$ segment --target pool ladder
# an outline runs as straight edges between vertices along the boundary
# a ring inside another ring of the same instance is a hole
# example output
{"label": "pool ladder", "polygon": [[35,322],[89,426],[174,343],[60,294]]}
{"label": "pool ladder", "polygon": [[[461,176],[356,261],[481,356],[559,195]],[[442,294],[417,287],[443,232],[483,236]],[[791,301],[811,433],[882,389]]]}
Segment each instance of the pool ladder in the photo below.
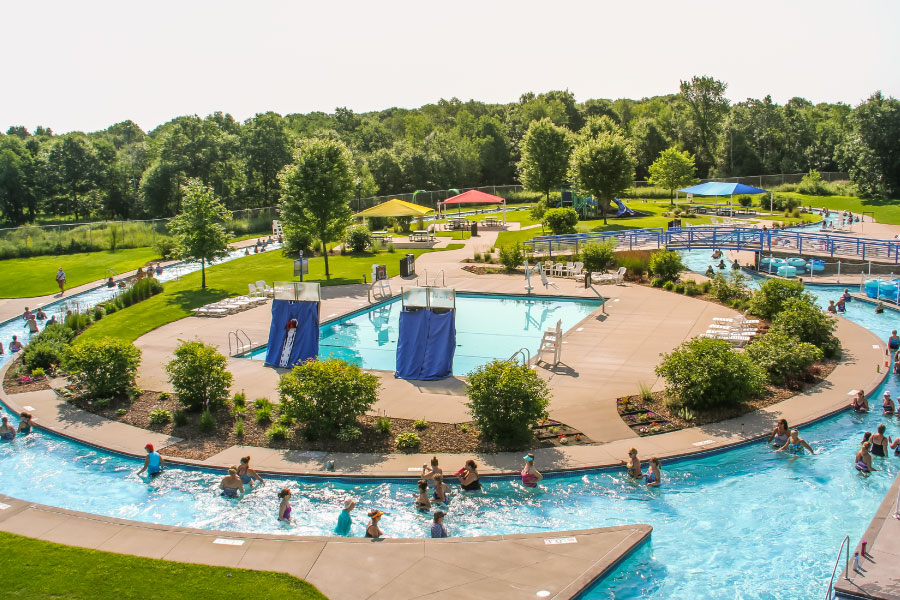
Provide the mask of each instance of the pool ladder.
{"label": "pool ladder", "polygon": [[512,354],[508,360],[508,362],[512,362],[516,361],[516,357],[521,357],[523,367],[524,366],[529,366],[531,359],[531,354],[529,349],[525,347],[522,347]]}
{"label": "pool ladder", "polygon": [[[237,329],[228,332],[228,336],[229,356],[235,356],[243,353],[246,351],[252,350],[253,346],[252,340],[250,338],[243,329]],[[232,338],[234,338],[234,350],[232,347]]]}
{"label": "pool ladder", "polygon": [[[424,278],[424,287],[437,287],[437,280],[439,275],[441,279],[441,287],[446,287],[444,270],[442,269],[436,274],[431,285],[428,282],[428,274],[427,269],[425,269]],[[417,287],[419,284],[418,277],[417,279]]]}
{"label": "pool ladder", "polygon": [[838,554],[834,566],[833,571],[826,593],[825,600],[833,600],[834,579],[835,579],[841,556],[841,552],[845,550],[845,559],[844,578],[849,581],[849,556],[850,540],[849,536],[845,536],[839,548]]}

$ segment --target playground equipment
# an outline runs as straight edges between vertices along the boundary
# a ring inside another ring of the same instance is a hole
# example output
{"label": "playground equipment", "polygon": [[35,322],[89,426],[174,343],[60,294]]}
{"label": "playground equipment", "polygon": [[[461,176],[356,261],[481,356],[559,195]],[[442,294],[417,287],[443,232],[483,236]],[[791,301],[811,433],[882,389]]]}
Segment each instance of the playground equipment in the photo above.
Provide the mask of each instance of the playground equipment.
{"label": "playground equipment", "polygon": [[630,217],[637,216],[636,212],[628,207],[625,203],[616,197],[614,201],[618,207],[618,210],[616,216],[619,217],[626,216]]}
{"label": "playground equipment", "polygon": [[580,197],[574,190],[568,189],[561,189],[561,200],[556,204],[556,208],[569,206],[578,212],[580,220],[595,217],[598,212],[597,202],[591,197]]}

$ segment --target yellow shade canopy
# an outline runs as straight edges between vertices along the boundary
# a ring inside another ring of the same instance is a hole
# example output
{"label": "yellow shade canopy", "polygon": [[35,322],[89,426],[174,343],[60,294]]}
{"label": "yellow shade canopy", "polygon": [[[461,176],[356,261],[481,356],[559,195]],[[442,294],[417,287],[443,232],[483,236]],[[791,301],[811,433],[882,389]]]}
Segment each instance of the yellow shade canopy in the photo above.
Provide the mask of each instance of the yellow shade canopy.
{"label": "yellow shade canopy", "polygon": [[357,217],[399,217],[408,216],[419,217],[433,211],[431,208],[408,202],[397,199],[392,199],[367,209],[356,214]]}

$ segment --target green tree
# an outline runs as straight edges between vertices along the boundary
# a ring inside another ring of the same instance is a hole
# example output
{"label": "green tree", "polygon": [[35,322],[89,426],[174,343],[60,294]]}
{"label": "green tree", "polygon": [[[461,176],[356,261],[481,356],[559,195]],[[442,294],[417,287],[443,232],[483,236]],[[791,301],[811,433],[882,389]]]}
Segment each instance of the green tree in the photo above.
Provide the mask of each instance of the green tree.
{"label": "green tree", "polygon": [[714,163],[715,153],[715,145],[720,127],[729,109],[729,102],[725,95],[727,84],[708,76],[695,76],[689,81],[680,81],[680,88],[681,96],[687,105],[689,110],[688,120],[692,128],[692,133],[696,140],[701,159],[707,168]]}
{"label": "green tree", "polygon": [[513,362],[495,359],[468,374],[467,394],[469,399],[467,406],[485,438],[506,445],[512,445],[527,441],[531,434],[531,426],[545,415],[549,403],[550,393],[546,382],[530,367]]}
{"label": "green tree", "polygon": [[583,247],[582,254],[585,269],[589,272],[594,273],[605,272],[607,269],[616,264],[615,245],[615,241],[611,240],[601,242],[587,244]]}
{"label": "green tree", "polygon": [[34,206],[33,172],[34,168],[32,157],[21,140],[14,136],[0,137],[0,210],[3,220],[13,225],[20,225],[26,220],[26,210]]}
{"label": "green tree", "polygon": [[95,182],[97,177],[96,162],[91,145],[81,133],[71,133],[54,142],[48,156],[48,167],[53,175],[54,189],[58,207],[66,206],[66,212],[74,213],[76,218],[89,216],[93,207],[90,201],[90,192],[95,189]]}
{"label": "green tree", "polygon": [[598,137],[585,140],[575,148],[571,156],[569,171],[569,176],[578,188],[591,194],[600,207],[606,225],[609,207],[614,197],[631,187],[636,163],[628,144],[622,136],[609,133],[601,133]]}
{"label": "green tree", "polygon": [[864,103],[856,107],[852,116],[853,132],[839,151],[841,164],[847,169],[852,180],[863,193],[878,196],[897,197],[900,193],[900,109],[900,100],[884,97],[880,92],[876,92]]}
{"label": "green tree", "polygon": [[227,369],[227,359],[212,346],[198,341],[181,341],[175,350],[173,360],[166,364],[165,369],[180,403],[195,411],[219,407],[228,399],[233,376]]}
{"label": "green tree", "polygon": [[118,339],[104,338],[98,340],[84,341],[69,347],[65,359],[65,366],[74,382],[94,398],[107,398],[124,395],[127,391],[133,388],[137,371],[141,358],[141,351],[130,343]]}
{"label": "green tree", "polygon": [[231,214],[214,194],[212,190],[196,180],[190,180],[185,187],[181,213],[169,221],[168,227],[175,239],[177,252],[181,257],[201,261],[201,287],[205,290],[205,265],[214,259],[225,255],[227,250],[228,233],[223,223],[231,219]]}
{"label": "green tree", "polygon": [[518,165],[520,177],[526,188],[543,193],[549,202],[550,189],[560,186],[565,180],[571,148],[568,132],[564,128],[554,125],[550,119],[544,118],[530,124],[521,144],[521,159]]}
{"label": "green tree", "polygon": [[655,120],[647,118],[641,118],[632,122],[630,134],[630,138],[634,151],[637,163],[636,170],[636,179],[644,180],[649,177],[649,167],[653,162],[668,145],[665,137]]}
{"label": "green tree", "polygon": [[273,112],[266,112],[247,120],[240,133],[240,146],[247,186],[254,206],[275,206],[279,195],[278,173],[291,161],[291,138],[281,116]]}
{"label": "green tree", "polygon": [[542,218],[542,225],[544,225],[555,235],[575,233],[575,226],[578,221],[578,214],[572,207],[562,207],[560,208],[552,208],[545,211]]}
{"label": "green tree", "polygon": [[691,185],[697,181],[696,174],[695,160],[693,155],[686,151],[679,151],[676,147],[671,147],[661,153],[649,168],[649,183],[668,189],[670,193],[670,204],[672,203],[676,189]]}
{"label": "green tree", "polygon": [[329,276],[327,244],[340,238],[353,217],[348,201],[354,193],[353,163],[349,150],[339,141],[319,138],[305,141],[297,150],[291,163],[279,175],[282,187],[282,200],[280,212],[285,229],[292,229],[305,232],[321,241],[324,255],[326,280]]}

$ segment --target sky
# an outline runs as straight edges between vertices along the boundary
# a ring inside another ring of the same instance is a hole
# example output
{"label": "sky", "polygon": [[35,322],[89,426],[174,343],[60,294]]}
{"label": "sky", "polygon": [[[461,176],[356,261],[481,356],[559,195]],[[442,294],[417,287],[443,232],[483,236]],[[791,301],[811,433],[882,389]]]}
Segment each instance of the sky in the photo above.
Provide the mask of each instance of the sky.
{"label": "sky", "polygon": [[895,0],[666,1],[644,0],[639,2],[496,0],[344,2],[196,0],[142,2],[47,0],[39,2],[1,2],[0,127],[44,125],[57,133],[98,130],[130,118],[147,131],[179,115],[225,111],[240,120],[271,110],[282,114],[317,111],[331,112],[340,105],[361,113],[395,106],[411,108],[453,97],[500,103],[516,101],[522,93],[569,89],[579,102],[592,98],[638,98],[678,92],[679,81],[706,74],[728,83],[727,96],[734,102],[771,95],[779,104],[796,95],[814,102],[860,103],[876,90],[900,98],[900,3]]}

